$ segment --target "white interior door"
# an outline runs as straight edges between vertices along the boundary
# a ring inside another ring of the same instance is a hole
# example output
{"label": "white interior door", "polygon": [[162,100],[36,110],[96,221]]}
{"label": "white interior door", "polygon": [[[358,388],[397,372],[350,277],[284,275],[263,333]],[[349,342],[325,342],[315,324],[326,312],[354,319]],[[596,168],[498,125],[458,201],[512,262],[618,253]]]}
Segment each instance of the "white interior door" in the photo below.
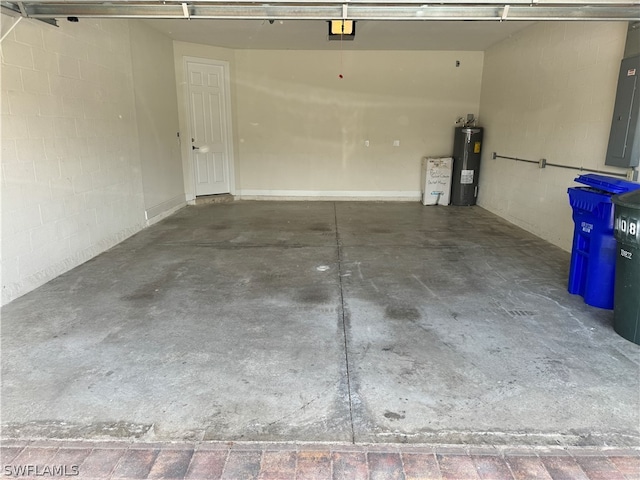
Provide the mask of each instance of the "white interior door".
{"label": "white interior door", "polygon": [[230,130],[228,123],[228,95],[224,65],[201,63],[187,60],[187,72],[191,139],[191,154],[196,196],[218,194],[231,192],[230,169],[230,153],[231,149]]}

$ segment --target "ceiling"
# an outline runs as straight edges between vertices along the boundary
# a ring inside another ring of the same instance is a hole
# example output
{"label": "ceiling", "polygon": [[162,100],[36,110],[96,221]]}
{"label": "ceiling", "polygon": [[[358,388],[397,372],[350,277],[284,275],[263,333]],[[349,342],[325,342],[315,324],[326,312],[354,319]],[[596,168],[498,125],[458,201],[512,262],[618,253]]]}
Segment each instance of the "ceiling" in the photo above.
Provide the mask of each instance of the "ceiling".
{"label": "ceiling", "polygon": [[357,21],[355,39],[341,42],[328,40],[328,25],[326,21],[318,20],[276,20],[271,23],[266,20],[258,20],[152,19],[145,22],[174,39],[180,41],[241,49],[267,49],[328,50],[350,49],[359,50],[454,50],[481,51],[533,23],[520,21],[508,22],[470,21]]}

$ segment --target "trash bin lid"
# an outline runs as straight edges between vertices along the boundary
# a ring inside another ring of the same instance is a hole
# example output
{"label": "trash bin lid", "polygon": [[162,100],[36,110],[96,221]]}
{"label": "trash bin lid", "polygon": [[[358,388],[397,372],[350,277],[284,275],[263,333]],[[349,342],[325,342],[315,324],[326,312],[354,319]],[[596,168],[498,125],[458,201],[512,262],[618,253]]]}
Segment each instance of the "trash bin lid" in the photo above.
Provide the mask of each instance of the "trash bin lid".
{"label": "trash bin lid", "polygon": [[625,180],[598,174],[585,174],[583,175],[579,175],[575,180],[576,182],[584,184],[596,189],[601,190],[613,194],[622,194],[640,189],[640,183]]}
{"label": "trash bin lid", "polygon": [[619,205],[625,207],[631,208],[635,210],[640,210],[640,190],[634,190],[636,191],[629,192],[625,194],[619,195],[612,197],[612,201],[615,205]]}

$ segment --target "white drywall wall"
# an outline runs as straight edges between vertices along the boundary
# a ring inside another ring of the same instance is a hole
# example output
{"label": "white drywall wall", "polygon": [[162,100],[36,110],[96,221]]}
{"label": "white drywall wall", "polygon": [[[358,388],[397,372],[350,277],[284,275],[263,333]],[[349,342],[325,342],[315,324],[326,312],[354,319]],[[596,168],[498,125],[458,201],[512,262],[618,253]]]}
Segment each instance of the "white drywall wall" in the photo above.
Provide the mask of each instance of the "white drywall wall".
{"label": "white drywall wall", "polygon": [[237,127],[241,195],[359,196],[389,198],[419,198],[421,158],[427,155],[451,155],[455,117],[478,112],[483,53],[479,52],[349,51],[286,51],[238,50],[236,54]]}
{"label": "white drywall wall", "polygon": [[480,108],[480,124],[485,127],[480,179],[478,204],[510,221],[567,250],[571,249],[573,233],[572,211],[568,201],[567,188],[575,185],[573,180],[580,172],[550,167],[541,170],[535,165],[501,159],[491,160],[492,151],[507,156],[535,160],[543,158],[552,163],[622,172],[604,164],[616,91],[618,72],[624,49],[627,23],[573,22],[548,22],[533,25],[485,51]]}
{"label": "white drywall wall", "polygon": [[141,164],[145,206],[148,219],[160,218],[180,207],[186,205],[180,147],[180,141],[177,136],[179,129],[174,66],[173,43],[171,39],[141,21],[131,20],[130,25],[132,61],[136,112],[139,141],[139,152]]}
{"label": "white drywall wall", "polygon": [[[353,198],[419,198],[421,157],[428,155],[451,155],[455,117],[478,112],[483,52],[349,51],[305,51],[233,50],[174,42],[181,131],[187,137],[187,110],[183,66],[183,56],[229,61],[231,68],[231,80],[236,182],[237,193],[242,197]],[[193,182],[188,149],[183,146],[186,195],[193,194]],[[399,146],[393,147],[394,139],[400,142]]]}

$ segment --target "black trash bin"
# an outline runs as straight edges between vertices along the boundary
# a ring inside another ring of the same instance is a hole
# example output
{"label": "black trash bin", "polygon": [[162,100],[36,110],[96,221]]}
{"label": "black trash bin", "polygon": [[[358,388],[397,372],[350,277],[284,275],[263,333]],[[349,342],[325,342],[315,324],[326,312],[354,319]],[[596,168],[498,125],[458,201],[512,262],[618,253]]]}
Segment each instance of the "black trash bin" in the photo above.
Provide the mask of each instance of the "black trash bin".
{"label": "black trash bin", "polygon": [[614,301],[614,330],[624,338],[640,345],[640,190],[612,197],[615,208],[615,220],[614,235],[618,243],[616,265]]}

